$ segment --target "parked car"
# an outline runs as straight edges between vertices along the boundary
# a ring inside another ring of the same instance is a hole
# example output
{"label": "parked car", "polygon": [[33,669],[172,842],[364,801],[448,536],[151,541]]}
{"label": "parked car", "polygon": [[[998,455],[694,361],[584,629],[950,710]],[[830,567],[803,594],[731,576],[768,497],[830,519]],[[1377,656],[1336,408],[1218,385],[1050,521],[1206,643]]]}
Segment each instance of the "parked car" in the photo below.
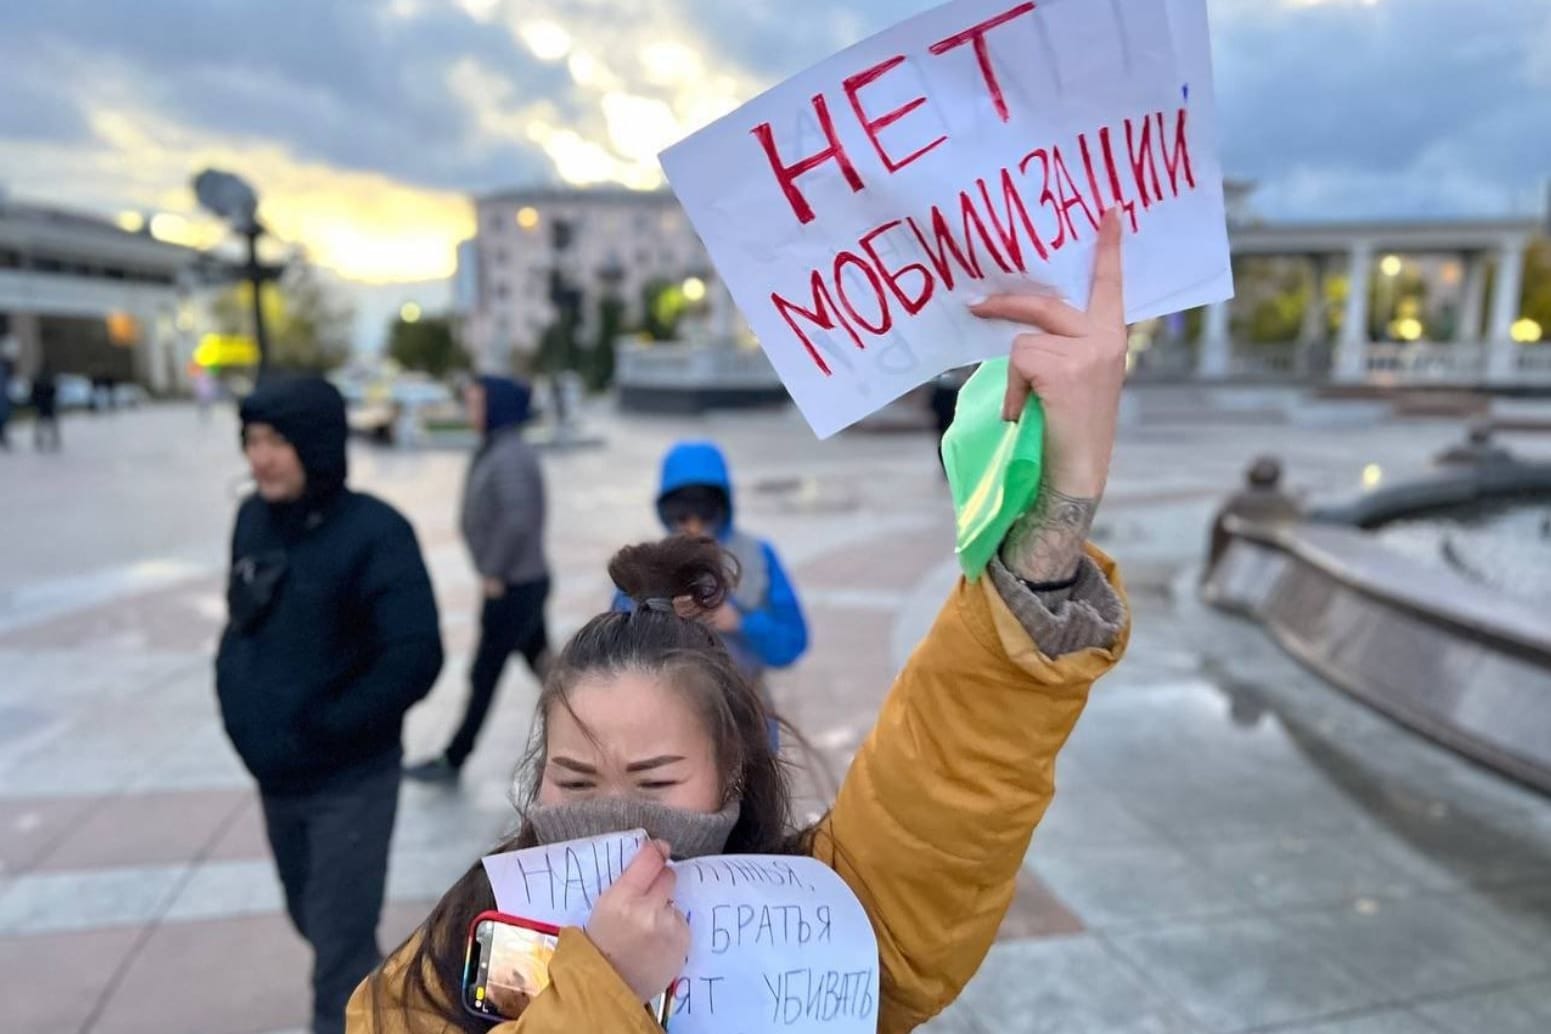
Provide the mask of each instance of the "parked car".
{"label": "parked car", "polygon": [[60,410],[89,408],[92,403],[94,391],[92,383],[89,378],[74,374],[61,374],[56,377],[57,393],[57,405]]}
{"label": "parked car", "polygon": [[451,389],[446,385],[424,374],[416,373],[401,374],[392,381],[390,390],[393,401],[410,406],[420,406],[451,402],[455,397]]}
{"label": "parked car", "polygon": [[[96,392],[89,378],[80,375],[67,373],[56,376],[57,394],[57,405],[60,410],[92,408]],[[112,404],[120,408],[135,408],[147,401],[147,394],[140,385],[129,383],[119,383],[112,388]],[[8,387],[8,393],[14,406],[23,407],[30,405],[32,384],[29,378],[22,376],[13,376]]]}
{"label": "parked car", "polygon": [[148,397],[145,391],[140,385],[131,383],[115,384],[112,390],[113,405],[119,408],[134,409],[145,403]]}

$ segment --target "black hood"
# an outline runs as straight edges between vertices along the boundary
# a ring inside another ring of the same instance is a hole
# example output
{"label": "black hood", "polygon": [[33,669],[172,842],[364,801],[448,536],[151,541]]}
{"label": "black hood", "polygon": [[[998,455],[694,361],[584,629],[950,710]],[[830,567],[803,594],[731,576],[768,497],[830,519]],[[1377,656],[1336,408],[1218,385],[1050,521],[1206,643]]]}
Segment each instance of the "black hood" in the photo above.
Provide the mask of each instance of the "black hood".
{"label": "black hood", "polygon": [[493,376],[481,376],[477,379],[485,394],[485,434],[489,438],[508,428],[524,426],[531,418],[531,389],[526,383],[509,378]]}
{"label": "black hood", "polygon": [[331,383],[317,376],[265,380],[240,406],[240,416],[243,427],[257,422],[271,426],[290,443],[296,451],[306,473],[307,483],[303,501],[314,506],[328,502],[344,487],[347,475],[347,451],[348,427],[344,398]]}

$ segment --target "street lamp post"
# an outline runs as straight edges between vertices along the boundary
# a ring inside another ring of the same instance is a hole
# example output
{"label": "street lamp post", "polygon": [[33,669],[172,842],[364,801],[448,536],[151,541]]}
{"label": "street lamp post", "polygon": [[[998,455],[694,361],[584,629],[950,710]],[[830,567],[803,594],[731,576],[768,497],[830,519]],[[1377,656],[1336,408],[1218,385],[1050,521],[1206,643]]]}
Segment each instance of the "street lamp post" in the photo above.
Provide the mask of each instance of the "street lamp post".
{"label": "street lamp post", "polygon": [[258,198],[254,189],[245,181],[234,174],[214,169],[201,171],[194,179],[193,188],[197,199],[203,208],[225,221],[247,241],[246,265],[241,269],[251,285],[255,343],[259,353],[260,375],[267,369],[270,356],[262,306],[262,286],[264,282],[278,278],[280,267],[266,267],[259,262],[258,241],[265,230],[257,219]]}
{"label": "street lamp post", "polygon": [[261,287],[264,280],[264,271],[258,260],[257,242],[262,230],[256,222],[242,232],[247,241],[247,264],[244,271],[251,283],[253,319],[256,344],[259,352],[261,373],[268,365],[269,355],[268,341],[263,312]]}
{"label": "street lamp post", "polygon": [[574,227],[569,220],[556,218],[550,225],[553,262],[550,272],[550,301],[556,317],[548,356],[544,357],[550,382],[551,396],[555,411],[555,432],[557,440],[568,438],[572,429],[572,420],[565,389],[565,373],[574,366],[576,354],[575,336],[581,323],[582,291],[570,283],[567,259],[574,242]]}

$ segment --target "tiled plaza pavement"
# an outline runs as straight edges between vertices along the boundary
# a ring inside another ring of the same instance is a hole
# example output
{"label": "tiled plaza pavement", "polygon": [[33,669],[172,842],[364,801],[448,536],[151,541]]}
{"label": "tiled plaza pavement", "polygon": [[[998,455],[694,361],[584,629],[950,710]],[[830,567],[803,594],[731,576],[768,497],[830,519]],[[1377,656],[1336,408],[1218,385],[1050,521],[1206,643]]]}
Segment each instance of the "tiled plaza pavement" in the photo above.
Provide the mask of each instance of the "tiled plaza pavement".
{"label": "tiled plaza pavement", "polygon": [[[1298,481],[1327,492],[1352,488],[1367,463],[1412,470],[1459,432],[1443,422],[1326,431],[1198,422],[1136,427],[1125,434],[1098,536],[1124,562],[1137,614],[1132,654],[1098,692],[1060,764],[1060,794],[1034,845],[1003,939],[964,999],[934,1030],[1118,1034],[1291,1031],[1307,1034],[1538,1034],[1551,1029],[1551,809],[1544,800],[1458,761],[1319,684],[1249,627],[1197,607],[1183,590],[1214,503],[1257,450],[1280,451]],[[202,426],[191,410],[172,408],[68,422],[63,456],[0,455],[0,1031],[247,1034],[298,1028],[306,1013],[307,951],[285,923],[251,788],[218,727],[209,658],[221,620],[223,552],[241,469],[229,415]],[[853,436],[818,445],[791,413],[691,421],[629,420],[601,411],[592,418],[604,448],[548,456],[558,589],[551,622],[562,636],[607,600],[603,561],[616,545],[655,533],[649,502],[657,455],[677,434],[713,435],[727,444],[738,476],[742,522],[777,539],[809,610],[816,641],[809,659],[777,684],[780,703],[837,775],[867,728],[890,675],[922,632],[952,578],[951,523],[928,441],[919,435]],[[515,667],[460,791],[405,787],[390,879],[384,942],[403,936],[447,885],[511,822],[508,780],[525,738],[534,685]],[[459,708],[476,599],[453,522],[464,457],[452,452],[390,453],[359,449],[355,482],[399,504],[415,521],[433,570],[451,657],[434,695],[410,720],[412,753],[438,746]],[[823,771],[804,782],[813,809],[830,782]]]}

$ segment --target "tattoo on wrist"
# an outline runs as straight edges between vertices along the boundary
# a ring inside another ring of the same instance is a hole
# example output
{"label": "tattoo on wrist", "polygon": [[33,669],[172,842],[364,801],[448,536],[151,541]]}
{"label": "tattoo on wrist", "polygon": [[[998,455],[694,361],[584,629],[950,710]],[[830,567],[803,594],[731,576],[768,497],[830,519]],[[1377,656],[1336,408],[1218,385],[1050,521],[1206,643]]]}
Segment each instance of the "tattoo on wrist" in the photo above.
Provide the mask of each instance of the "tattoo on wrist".
{"label": "tattoo on wrist", "polygon": [[1033,508],[1014,523],[1002,545],[1001,554],[1003,561],[1014,574],[1029,583],[1057,583],[1070,579],[1078,569],[1097,509],[1098,500],[1074,498],[1048,488],[1042,488]]}

